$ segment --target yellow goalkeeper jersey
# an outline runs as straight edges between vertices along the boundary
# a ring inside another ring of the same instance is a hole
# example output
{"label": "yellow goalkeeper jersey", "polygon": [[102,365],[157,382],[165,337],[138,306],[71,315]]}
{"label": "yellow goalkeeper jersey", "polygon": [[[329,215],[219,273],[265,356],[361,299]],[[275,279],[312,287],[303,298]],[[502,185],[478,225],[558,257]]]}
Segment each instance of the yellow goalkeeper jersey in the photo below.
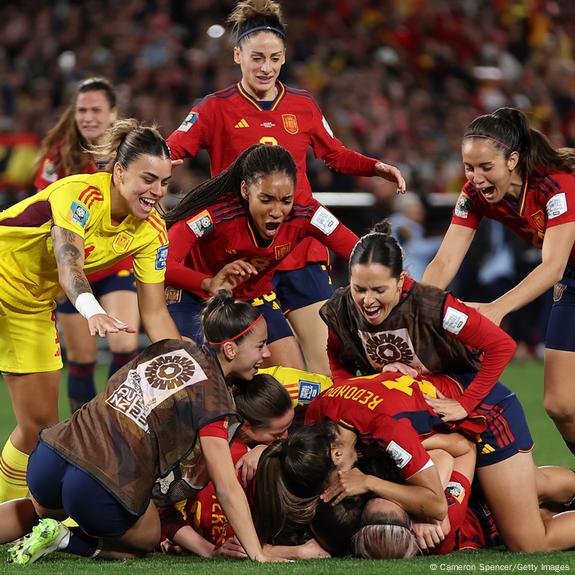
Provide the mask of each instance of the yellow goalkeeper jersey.
{"label": "yellow goalkeeper jersey", "polygon": [[85,258],[84,271],[88,274],[100,271],[131,255],[136,278],[143,283],[159,283],[164,281],[168,244],[168,239],[164,221],[154,209],[144,221],[129,214],[117,227],[111,223],[111,203],[110,194],[111,174],[107,173],[74,175],[58,180],[43,190],[0,213],[0,299],[22,311],[36,311],[53,308],[53,299],[61,289],[58,282],[58,272],[51,237],[52,225],[64,228],[82,237],[85,244]]}

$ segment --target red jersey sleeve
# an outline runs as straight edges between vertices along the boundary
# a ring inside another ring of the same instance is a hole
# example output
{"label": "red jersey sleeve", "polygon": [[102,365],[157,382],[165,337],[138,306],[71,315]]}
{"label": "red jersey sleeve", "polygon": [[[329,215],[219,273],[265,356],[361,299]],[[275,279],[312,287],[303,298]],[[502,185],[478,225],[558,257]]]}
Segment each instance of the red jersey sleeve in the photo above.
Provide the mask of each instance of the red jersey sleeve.
{"label": "red jersey sleeve", "polygon": [[575,178],[572,174],[560,172],[552,174],[544,180],[547,185],[546,191],[551,195],[546,201],[545,207],[547,214],[547,228],[575,221]]}
{"label": "red jersey sleeve", "polygon": [[359,239],[356,235],[343,224],[328,210],[318,202],[313,200],[311,205],[315,205],[315,210],[309,224],[309,233],[327,247],[334,251],[337,255],[347,261],[349,258],[354,247]]}
{"label": "red jersey sleeve", "polygon": [[468,182],[463,188],[459,196],[452,214],[451,224],[456,224],[474,229],[477,229],[483,217],[483,215],[477,201],[472,200],[471,184]]}
{"label": "red jersey sleeve", "polygon": [[367,157],[344,146],[342,142],[335,137],[327,121],[317,105],[314,101],[312,104],[314,111],[313,116],[311,134],[311,143],[315,156],[323,160],[329,168],[347,174],[361,176],[372,176],[376,174],[375,169],[375,165],[379,160]]}
{"label": "red jersey sleeve", "polygon": [[168,137],[167,142],[170,152],[170,156],[172,160],[183,159],[194,156],[201,150],[207,147],[204,135],[204,127],[208,122],[209,108],[204,105],[206,98],[197,105],[192,108],[179,127]]}
{"label": "red jersey sleeve", "polygon": [[469,414],[483,400],[493,387],[515,352],[516,346],[515,342],[507,333],[476,310],[467,306],[449,293],[446,299],[443,312],[443,327],[446,334],[460,341],[469,347],[483,352],[481,367],[472,382],[458,399]]}
{"label": "red jersey sleeve", "polygon": [[229,436],[228,429],[228,421],[226,418],[222,418],[207,424],[201,428],[198,433],[199,437],[216,437],[224,439],[227,441]]}
{"label": "red jersey sleeve", "polygon": [[169,246],[166,269],[166,273],[165,284],[186,290],[195,294],[202,298],[206,298],[207,294],[202,288],[202,281],[210,276],[188,267],[185,262],[187,256],[192,248],[198,241],[197,237],[187,224],[185,219],[174,224],[168,231]]}
{"label": "red jersey sleeve", "polygon": [[345,368],[341,363],[339,358],[341,346],[339,338],[334,334],[332,330],[328,330],[328,338],[327,349],[330,371],[335,384],[351,378],[355,376]]}
{"label": "red jersey sleeve", "polygon": [[406,480],[434,464],[422,444],[419,436],[409,421],[405,419],[395,419],[382,414],[371,418],[371,436],[375,439],[391,458],[400,470]]}

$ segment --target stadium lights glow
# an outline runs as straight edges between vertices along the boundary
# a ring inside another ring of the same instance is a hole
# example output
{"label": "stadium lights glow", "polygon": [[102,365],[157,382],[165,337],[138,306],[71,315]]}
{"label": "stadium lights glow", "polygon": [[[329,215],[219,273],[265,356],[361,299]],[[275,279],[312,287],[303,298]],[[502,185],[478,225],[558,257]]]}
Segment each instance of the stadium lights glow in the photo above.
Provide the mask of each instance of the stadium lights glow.
{"label": "stadium lights glow", "polygon": [[220,38],[225,32],[225,30],[223,26],[216,24],[211,26],[210,26],[207,31],[207,35],[211,38]]}

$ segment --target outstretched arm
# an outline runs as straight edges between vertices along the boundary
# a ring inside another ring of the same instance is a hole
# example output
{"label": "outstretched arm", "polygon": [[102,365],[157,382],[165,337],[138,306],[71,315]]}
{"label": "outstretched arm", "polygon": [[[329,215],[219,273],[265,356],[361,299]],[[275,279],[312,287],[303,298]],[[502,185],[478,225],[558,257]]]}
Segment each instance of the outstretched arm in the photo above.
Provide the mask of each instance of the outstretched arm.
{"label": "outstretched arm", "polygon": [[74,305],[80,314],[88,320],[90,335],[99,335],[103,337],[110,333],[116,333],[123,330],[134,334],[135,330],[123,322],[106,314],[104,310],[93,295],[90,285],[84,272],[84,240],[80,235],[59,226],[53,226],[51,232],[52,242],[58,270],[59,283],[69,299]]}

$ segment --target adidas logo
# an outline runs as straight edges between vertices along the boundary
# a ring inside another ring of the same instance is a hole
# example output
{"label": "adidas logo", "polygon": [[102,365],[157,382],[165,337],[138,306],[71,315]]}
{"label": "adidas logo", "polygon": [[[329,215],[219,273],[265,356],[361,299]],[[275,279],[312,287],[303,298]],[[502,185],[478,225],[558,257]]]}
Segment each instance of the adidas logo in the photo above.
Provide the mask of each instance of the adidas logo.
{"label": "adidas logo", "polygon": [[248,122],[243,118],[233,127],[238,128],[248,128],[249,126]]}

